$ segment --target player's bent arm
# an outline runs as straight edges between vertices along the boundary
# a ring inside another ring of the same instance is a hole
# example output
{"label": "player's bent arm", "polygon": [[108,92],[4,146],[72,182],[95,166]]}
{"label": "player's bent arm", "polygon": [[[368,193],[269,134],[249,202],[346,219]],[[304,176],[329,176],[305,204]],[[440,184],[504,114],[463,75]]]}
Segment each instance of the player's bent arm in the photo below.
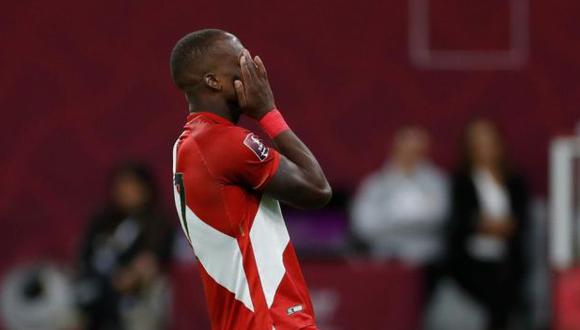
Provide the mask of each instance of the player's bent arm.
{"label": "player's bent arm", "polygon": [[275,175],[265,187],[265,191],[277,199],[285,203],[297,208],[307,209],[320,208],[326,205],[332,197],[332,190],[324,174],[322,169],[314,156],[306,146],[290,129],[274,137],[273,141],[277,149],[281,154],[279,167]]}
{"label": "player's bent arm", "polygon": [[260,121],[261,125],[273,139],[274,144],[282,156],[277,172],[264,188],[266,192],[281,201],[298,208],[318,208],[327,204],[331,197],[332,192],[323,172],[314,156],[295,134],[289,130],[280,115],[274,112],[273,122],[265,123],[267,113],[275,108],[274,97],[267,76],[265,66],[259,57],[252,59],[248,51],[244,50],[240,58],[241,80],[235,80],[234,85],[240,108],[250,117]]}

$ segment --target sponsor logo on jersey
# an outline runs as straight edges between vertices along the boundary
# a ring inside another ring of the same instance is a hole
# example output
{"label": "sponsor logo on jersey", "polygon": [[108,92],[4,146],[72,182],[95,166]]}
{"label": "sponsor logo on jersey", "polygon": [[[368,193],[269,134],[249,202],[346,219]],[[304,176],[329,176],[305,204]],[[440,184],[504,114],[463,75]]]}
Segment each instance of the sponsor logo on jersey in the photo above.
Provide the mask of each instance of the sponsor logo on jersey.
{"label": "sponsor logo on jersey", "polygon": [[253,133],[249,133],[245,138],[243,142],[243,144],[251,150],[257,157],[260,161],[264,161],[268,156],[269,152],[269,148],[260,140],[260,138]]}
{"label": "sponsor logo on jersey", "polygon": [[303,306],[301,305],[298,305],[291,307],[287,309],[287,315],[291,315],[295,313],[299,312],[303,310]]}

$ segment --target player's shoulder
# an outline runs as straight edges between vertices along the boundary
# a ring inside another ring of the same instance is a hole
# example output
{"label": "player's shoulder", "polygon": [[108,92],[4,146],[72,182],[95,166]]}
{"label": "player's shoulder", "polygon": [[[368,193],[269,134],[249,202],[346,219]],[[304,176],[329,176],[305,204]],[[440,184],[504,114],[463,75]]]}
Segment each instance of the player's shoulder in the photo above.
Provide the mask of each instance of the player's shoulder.
{"label": "player's shoulder", "polygon": [[218,145],[227,145],[229,140],[230,141],[237,139],[245,133],[245,130],[241,127],[233,125],[222,125],[210,122],[203,122],[190,123],[186,127],[186,129],[182,135],[182,141],[189,145],[194,145],[200,149],[213,148]]}
{"label": "player's shoulder", "polygon": [[201,148],[228,150],[236,147],[236,145],[243,141],[246,136],[252,132],[242,127],[233,125],[210,125],[202,132],[195,135],[195,139]]}
{"label": "player's shoulder", "polygon": [[257,134],[243,127],[234,125],[212,125],[205,128],[203,131],[193,135],[196,147],[206,160],[215,159],[222,161],[226,160],[253,159],[261,161],[265,160],[268,156],[270,150],[267,146]]}
{"label": "player's shoulder", "polygon": [[267,146],[259,136],[259,135],[243,127],[237,126],[229,126],[223,128],[216,142],[216,146],[221,148],[228,153],[231,153],[231,156],[244,159],[252,159],[262,161],[268,157],[269,149]]}

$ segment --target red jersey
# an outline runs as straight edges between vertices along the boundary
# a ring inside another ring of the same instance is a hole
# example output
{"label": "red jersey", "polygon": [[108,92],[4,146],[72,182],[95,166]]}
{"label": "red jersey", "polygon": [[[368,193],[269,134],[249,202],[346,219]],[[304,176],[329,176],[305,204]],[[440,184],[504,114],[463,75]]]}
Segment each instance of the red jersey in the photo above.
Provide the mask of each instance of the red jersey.
{"label": "red jersey", "polygon": [[276,173],[280,160],[280,155],[276,150],[269,148],[254,134],[214,114],[203,112],[189,115],[183,132],[175,144],[173,152],[174,190],[175,202],[183,230],[189,241],[200,264],[200,269],[213,330],[244,329],[273,330],[315,329],[314,313],[305,281],[302,274],[283,219],[278,201],[262,193],[262,189]]}

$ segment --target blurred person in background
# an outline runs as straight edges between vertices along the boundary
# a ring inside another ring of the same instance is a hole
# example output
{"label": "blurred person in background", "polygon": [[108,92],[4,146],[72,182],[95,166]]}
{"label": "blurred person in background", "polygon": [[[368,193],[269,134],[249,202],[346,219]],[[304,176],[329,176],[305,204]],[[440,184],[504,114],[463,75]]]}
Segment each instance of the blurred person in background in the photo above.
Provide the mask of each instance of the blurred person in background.
{"label": "blurred person in background", "polygon": [[67,271],[54,263],[42,261],[14,267],[4,274],[0,287],[0,313],[1,319],[0,328],[8,330],[31,330],[35,329],[50,330],[78,330],[80,325],[78,314],[74,300],[74,289],[73,282]]}
{"label": "blurred person in background", "polygon": [[157,203],[157,189],[152,175],[147,167],[139,163],[125,163],[114,169],[110,177],[108,201],[103,209],[96,213],[87,230],[81,247],[79,300],[86,317],[87,329],[137,329],[141,330],[156,329],[164,329],[168,308],[168,285],[163,275],[170,255],[172,243],[172,230],[159,211]]}
{"label": "blurred person in background", "polygon": [[430,140],[426,131],[418,127],[406,127],[395,133],[391,157],[381,170],[369,176],[362,185],[354,201],[352,209],[352,228],[356,237],[368,245],[371,255],[383,259],[395,259],[410,265],[420,267],[424,272],[425,281],[424,285],[425,301],[429,299],[442,270],[442,261],[444,242],[443,225],[448,213],[448,183],[445,175],[429,161],[428,156]]}
{"label": "blurred person in background", "polygon": [[524,271],[523,239],[527,220],[528,193],[523,179],[510,167],[503,141],[496,126],[492,122],[485,120],[476,120],[468,125],[463,142],[463,158],[460,168],[454,176],[452,184],[452,213],[450,218],[448,243],[451,275],[466,292],[478,303],[482,306],[487,316],[487,329],[506,329],[522,292],[522,282]]}

